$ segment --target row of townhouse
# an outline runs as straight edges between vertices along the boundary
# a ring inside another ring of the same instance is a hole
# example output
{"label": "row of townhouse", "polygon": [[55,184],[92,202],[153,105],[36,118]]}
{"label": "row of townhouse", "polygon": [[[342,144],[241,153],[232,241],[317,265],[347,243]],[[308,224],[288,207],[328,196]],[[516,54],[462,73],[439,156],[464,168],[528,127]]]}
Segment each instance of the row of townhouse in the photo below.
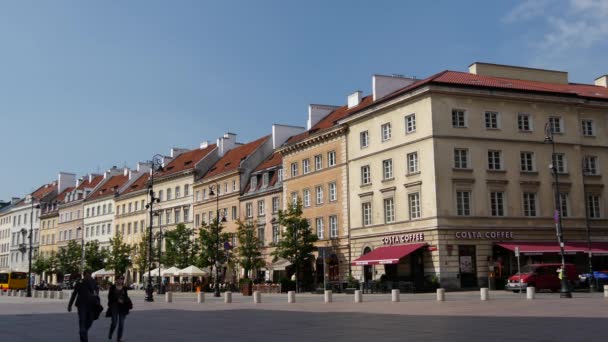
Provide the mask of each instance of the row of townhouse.
{"label": "row of townhouse", "polygon": [[[254,221],[267,263],[255,276],[275,281],[289,265],[285,260],[272,261],[270,243],[279,241],[278,211],[299,200],[303,204],[303,215],[319,238],[315,259],[302,271],[314,283],[342,287],[349,274],[364,282],[383,280],[405,283],[420,289],[436,281],[443,287],[462,288],[493,285],[513,270],[515,245],[522,251],[523,263],[558,261],[555,237],[555,207],[559,208],[566,242],[567,260],[582,269],[590,259],[598,268],[608,266],[608,210],[603,176],[608,170],[608,76],[599,77],[594,84],[570,84],[566,72],[481,63],[473,63],[467,72],[444,71],[422,80],[398,76],[373,75],[371,95],[353,92],[343,106],[310,104],[306,128],[273,124],[272,133],[247,143],[238,143],[234,133],[226,133],[213,144],[204,141],[196,150],[174,149],[162,159],[162,170],[153,172],[148,164],[141,163],[133,170],[117,169],[75,180],[75,176],[62,173],[59,180],[0,210],[0,267],[23,268],[24,255],[19,250],[32,201],[54,203],[42,208],[39,226],[41,240],[34,236],[41,253],[52,253],[72,239],[97,240],[106,248],[112,235],[119,233],[134,247],[147,229],[169,231],[181,223],[193,229],[221,214],[226,232],[236,232],[238,219]],[[152,176],[154,193],[161,201],[154,204],[153,216],[146,210]],[[142,270],[130,270],[133,279],[141,279]],[[552,168],[560,179],[556,184]]]}

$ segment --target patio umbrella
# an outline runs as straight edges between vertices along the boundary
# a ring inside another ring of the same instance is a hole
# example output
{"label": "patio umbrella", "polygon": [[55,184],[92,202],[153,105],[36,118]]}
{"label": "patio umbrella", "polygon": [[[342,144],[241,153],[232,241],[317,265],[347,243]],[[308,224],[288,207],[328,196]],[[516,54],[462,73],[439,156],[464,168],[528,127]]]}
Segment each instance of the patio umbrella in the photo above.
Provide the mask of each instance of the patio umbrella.
{"label": "patio umbrella", "polygon": [[209,275],[209,271],[202,270],[195,266],[190,266],[176,272],[179,276],[186,276],[190,277],[197,276],[205,276]]}
{"label": "patio umbrella", "polygon": [[163,277],[170,277],[174,276],[179,275],[178,273],[180,270],[176,267],[170,267],[170,268],[163,270],[161,273]]}

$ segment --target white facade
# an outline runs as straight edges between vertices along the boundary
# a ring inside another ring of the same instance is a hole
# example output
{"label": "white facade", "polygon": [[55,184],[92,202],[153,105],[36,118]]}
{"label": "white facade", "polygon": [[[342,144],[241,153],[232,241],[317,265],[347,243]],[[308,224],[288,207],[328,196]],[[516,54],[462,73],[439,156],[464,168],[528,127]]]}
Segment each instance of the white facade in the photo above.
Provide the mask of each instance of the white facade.
{"label": "white facade", "polygon": [[27,272],[29,263],[30,233],[33,233],[31,240],[32,258],[37,254],[39,241],[39,232],[40,224],[39,215],[40,209],[36,208],[36,203],[30,196],[10,210],[10,216],[12,223],[10,233],[10,248],[9,267],[15,271]]}
{"label": "white facade", "polygon": [[10,210],[14,204],[16,204],[19,200],[18,198],[14,198],[8,205],[0,210],[0,270],[6,270],[10,268],[10,259],[11,255],[10,251],[11,245],[11,239],[12,217]]}

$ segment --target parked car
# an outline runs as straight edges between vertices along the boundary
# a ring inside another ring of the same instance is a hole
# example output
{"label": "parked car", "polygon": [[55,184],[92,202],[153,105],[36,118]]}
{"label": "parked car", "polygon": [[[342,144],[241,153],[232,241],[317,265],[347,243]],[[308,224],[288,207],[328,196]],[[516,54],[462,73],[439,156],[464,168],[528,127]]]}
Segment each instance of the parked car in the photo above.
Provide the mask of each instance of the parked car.
{"label": "parked car", "polygon": [[[557,270],[561,267],[561,264],[555,263],[553,264],[532,264],[522,267],[521,272],[509,277],[505,286],[505,290],[516,292],[524,290],[528,287],[534,287],[538,290],[546,290],[557,291],[561,288],[561,284]],[[571,264],[565,264],[565,272],[571,287],[576,286],[579,282],[578,274],[575,265]]]}
{"label": "parked car", "polygon": [[[601,286],[608,284],[608,271],[594,271],[593,274],[594,281],[596,282],[596,285]],[[579,277],[580,282],[582,287],[589,287],[589,280],[590,276],[589,272],[584,274],[580,274]]]}

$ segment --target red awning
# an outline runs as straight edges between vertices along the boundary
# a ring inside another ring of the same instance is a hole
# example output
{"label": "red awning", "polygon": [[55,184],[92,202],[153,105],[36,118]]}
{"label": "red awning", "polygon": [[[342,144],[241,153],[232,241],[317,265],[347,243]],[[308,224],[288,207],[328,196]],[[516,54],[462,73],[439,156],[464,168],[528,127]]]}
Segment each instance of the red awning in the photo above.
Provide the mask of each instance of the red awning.
{"label": "red awning", "polygon": [[[527,254],[558,253],[561,252],[557,241],[553,242],[522,242],[498,243],[497,245],[509,250],[514,251],[517,246],[519,247],[520,253]],[[588,253],[587,242],[566,242],[564,246],[564,251],[570,253]],[[595,255],[608,255],[608,242],[591,242],[591,252]]]}
{"label": "red awning", "polygon": [[406,256],[420,248],[426,245],[426,243],[419,243],[417,244],[411,244],[382,247],[376,249],[360,257],[352,262],[352,265],[360,266],[365,265],[390,264],[394,264],[398,263],[400,259]]}

